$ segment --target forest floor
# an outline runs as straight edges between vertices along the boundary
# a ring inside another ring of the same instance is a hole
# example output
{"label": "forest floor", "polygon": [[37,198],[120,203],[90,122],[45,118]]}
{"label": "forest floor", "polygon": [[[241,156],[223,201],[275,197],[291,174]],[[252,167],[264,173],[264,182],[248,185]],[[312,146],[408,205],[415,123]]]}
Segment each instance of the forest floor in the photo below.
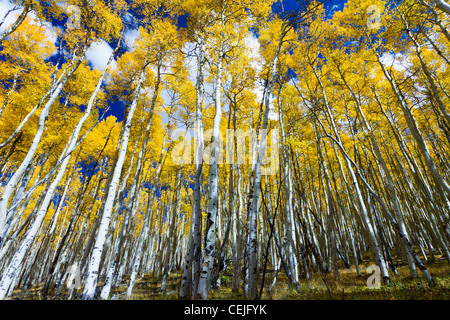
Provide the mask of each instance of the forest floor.
{"label": "forest floor", "polygon": [[[439,257],[426,265],[434,280],[434,284],[428,284],[418,269],[419,278],[414,279],[410,278],[408,266],[397,266],[397,277],[390,269],[391,283],[386,285],[382,285],[377,289],[371,289],[367,287],[367,280],[370,275],[365,271],[370,263],[360,264],[361,275],[359,278],[355,269],[346,269],[343,265],[339,270],[340,277],[338,281],[334,279],[333,273],[313,273],[310,280],[300,279],[297,290],[290,287],[285,272],[279,271],[276,283],[271,293],[268,288],[272,285],[274,274],[272,269],[268,268],[265,277],[265,288],[261,297],[262,300],[450,300],[450,265],[444,257]],[[151,275],[145,275],[137,279],[132,294],[128,299],[137,300],[173,300],[178,298],[181,275],[181,271],[171,273],[168,278],[165,292],[161,291],[161,279]],[[233,293],[231,287],[232,270],[223,270],[221,277],[221,288],[210,291],[209,300],[241,300],[245,298],[242,293]],[[43,299],[40,293],[42,286],[37,285],[29,289],[24,293],[20,288],[15,291],[11,299]],[[126,300],[127,279],[124,279],[123,284],[111,290],[111,300]],[[49,299],[55,299],[50,292]],[[64,300],[64,294],[58,298]]]}
{"label": "forest floor", "polygon": [[[391,283],[386,285],[381,284],[380,289],[368,289],[367,280],[370,275],[365,272],[367,265],[360,265],[361,277],[358,277],[355,269],[339,269],[340,279],[335,281],[333,273],[318,273],[312,274],[312,280],[300,279],[297,291],[290,287],[285,273],[280,271],[278,275],[276,284],[270,294],[268,290],[273,281],[273,272],[266,273],[265,282],[265,289],[262,295],[261,300],[423,300],[450,300],[450,264],[445,260],[440,259],[426,266],[434,279],[434,285],[429,284],[420,273],[417,279],[410,278],[408,266],[397,266],[398,277],[390,269]],[[149,276],[145,276],[136,284],[130,299],[178,299],[179,285],[181,277],[179,274],[173,274],[169,280],[165,292],[160,292],[160,282]],[[224,299],[229,300],[244,299],[243,295],[232,293],[230,280],[231,276],[223,272],[221,288],[217,290],[210,290],[209,299]],[[126,286],[122,290],[116,288],[117,299],[121,299],[120,291],[125,292]]]}

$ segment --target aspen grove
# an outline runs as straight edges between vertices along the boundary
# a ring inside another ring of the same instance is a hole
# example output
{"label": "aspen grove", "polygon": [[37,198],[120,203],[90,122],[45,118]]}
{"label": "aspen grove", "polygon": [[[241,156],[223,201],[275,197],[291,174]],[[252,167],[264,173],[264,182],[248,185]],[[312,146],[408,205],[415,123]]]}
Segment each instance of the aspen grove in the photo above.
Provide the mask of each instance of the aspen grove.
{"label": "aspen grove", "polygon": [[338,282],[345,268],[361,278],[364,260],[379,270],[381,284],[388,285],[397,276],[399,266],[404,266],[410,277],[432,284],[436,279],[429,266],[434,255],[450,264],[450,4],[444,0],[358,0],[336,1],[304,0],[277,1],[269,0],[48,0],[1,0],[0,5],[0,299],[24,298],[33,287],[41,299],[110,299],[118,293],[131,300],[141,279],[148,274],[157,280],[159,293],[175,292],[178,299],[209,299],[213,291],[227,285],[236,296],[255,300],[277,287],[277,279],[286,276],[289,288],[298,290],[300,282],[328,272]]}

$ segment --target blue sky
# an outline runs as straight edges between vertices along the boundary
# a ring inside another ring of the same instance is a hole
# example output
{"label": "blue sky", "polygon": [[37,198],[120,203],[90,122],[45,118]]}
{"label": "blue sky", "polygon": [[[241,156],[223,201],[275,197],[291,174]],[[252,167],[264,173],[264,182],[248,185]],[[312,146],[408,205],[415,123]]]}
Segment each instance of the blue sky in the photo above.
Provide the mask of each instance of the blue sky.
{"label": "blue sky", "polygon": [[[111,45],[105,41],[100,41],[91,45],[86,54],[86,57],[91,67],[101,70],[105,65],[113,49]],[[53,24],[47,23],[45,27],[47,38],[56,43],[56,33],[54,32],[55,28],[62,28],[65,22],[66,21],[53,21]],[[334,11],[342,9],[346,0],[326,0],[325,7],[328,13],[327,16],[330,17]],[[117,102],[112,105],[108,115],[112,114],[117,117],[118,121],[122,121],[124,112],[124,106],[120,103]],[[137,29],[130,29],[125,32],[125,42],[130,50],[134,41],[139,35]],[[10,9],[14,6],[10,0],[0,0],[0,19],[2,18],[8,9]],[[296,0],[284,0],[283,2],[284,10],[289,11],[295,9],[296,5]],[[14,18],[14,15],[10,15],[9,19],[5,21],[4,25],[0,27],[0,31],[12,22]],[[253,42],[251,45],[255,46],[257,39],[249,39]],[[183,26],[183,18],[179,19],[180,26]],[[56,58],[58,52],[55,52],[54,58]],[[19,9],[16,13],[20,13]]]}
{"label": "blue sky", "polygon": [[[324,4],[326,9],[330,15],[328,16],[330,17],[332,13],[336,10],[342,10],[344,4],[348,1],[344,0],[325,0]],[[296,1],[294,0],[283,0],[283,3],[285,10],[289,11],[295,9],[296,5]]]}

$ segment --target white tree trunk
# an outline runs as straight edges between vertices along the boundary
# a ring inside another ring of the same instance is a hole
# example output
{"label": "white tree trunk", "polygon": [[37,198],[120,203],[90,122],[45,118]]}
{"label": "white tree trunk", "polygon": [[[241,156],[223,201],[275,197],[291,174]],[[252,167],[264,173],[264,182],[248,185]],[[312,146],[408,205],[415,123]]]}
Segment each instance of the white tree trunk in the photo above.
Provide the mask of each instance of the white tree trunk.
{"label": "white tree trunk", "polygon": [[[84,51],[78,60],[74,61],[71,68],[58,84],[55,89],[50,95],[50,98],[44,106],[39,117],[37,130],[30,147],[24,159],[14,174],[8,182],[4,190],[0,199],[0,235],[3,234],[8,213],[8,202],[17,185],[25,172],[27,167],[31,164],[34,155],[40,142],[42,136],[44,132],[45,124],[51,107],[56,100],[70,76],[74,73],[83,60],[85,51]],[[0,238],[0,243],[3,241]]]}
{"label": "white tree trunk", "polygon": [[137,274],[139,270],[144,249],[144,241],[148,238],[149,230],[149,223],[151,219],[152,215],[152,206],[154,198],[156,194],[156,190],[159,183],[159,178],[163,162],[164,154],[164,146],[166,142],[166,138],[168,127],[164,136],[163,142],[161,150],[160,158],[157,165],[155,175],[153,182],[151,193],[149,197],[149,200],[146,214],[141,228],[138,242],[138,246],[136,250],[136,255],[133,264],[129,282],[127,290],[127,297],[131,296]]}
{"label": "white tree trunk", "polygon": [[215,113],[212,136],[213,150],[212,156],[210,160],[209,181],[210,184],[209,189],[209,206],[207,220],[206,241],[204,251],[203,262],[198,289],[198,296],[202,299],[207,299],[211,280],[211,273],[213,262],[215,243],[215,224],[218,211],[218,185],[219,181],[218,168],[218,163],[221,156],[220,143],[220,125],[222,113],[221,106],[221,89],[222,67],[223,57],[222,50],[219,50],[219,54],[217,66],[217,72],[215,84]]}
{"label": "white tree trunk", "polygon": [[94,298],[98,277],[100,262],[111,218],[112,211],[118,185],[127,150],[131,126],[133,117],[138,101],[143,80],[145,76],[145,72],[146,60],[137,81],[137,82],[132,103],[129,108],[126,121],[118,159],[114,170],[113,177],[109,186],[108,195],[107,199],[106,199],[101,222],[89,264],[85,287],[83,293],[83,299],[90,300]]}
{"label": "white tree trunk", "polygon": [[449,4],[443,0],[434,0],[435,3],[438,8],[442,11],[448,15],[450,15],[450,4]]}
{"label": "white tree trunk", "polygon": [[[196,169],[195,176],[195,185],[193,195],[193,202],[191,218],[191,229],[184,265],[180,291],[180,299],[191,298],[192,292],[196,294],[198,285],[199,271],[199,259],[201,244],[201,195],[202,181],[203,159],[203,133],[202,112],[204,93],[204,75],[205,53],[205,44],[200,41],[197,56],[197,71],[196,98],[195,135],[195,149],[194,164]],[[194,264],[194,277],[192,277],[192,264]]]}
{"label": "white tree trunk", "polygon": [[16,30],[22,23],[25,19],[32,8],[32,1],[28,0],[22,12],[21,13],[13,23],[2,32],[0,34],[0,42],[2,42],[5,38]]}
{"label": "white tree trunk", "polygon": [[69,154],[73,151],[76,146],[79,134],[84,124],[91,112],[96,97],[100,90],[106,71],[113,59],[113,53],[110,58],[107,65],[104,70],[90,99],[84,114],[80,119],[70,137],[65,149],[65,153],[61,154],[60,161],[65,156],[55,178],[48,189],[36,215],[35,219],[25,239],[21,243],[12,260],[7,270],[0,283],[0,299],[3,299],[5,292],[17,275],[16,272],[22,262],[24,257],[34,240],[44,218],[47,212],[48,207],[52,199],[57,187],[64,175],[68,164],[71,158]]}

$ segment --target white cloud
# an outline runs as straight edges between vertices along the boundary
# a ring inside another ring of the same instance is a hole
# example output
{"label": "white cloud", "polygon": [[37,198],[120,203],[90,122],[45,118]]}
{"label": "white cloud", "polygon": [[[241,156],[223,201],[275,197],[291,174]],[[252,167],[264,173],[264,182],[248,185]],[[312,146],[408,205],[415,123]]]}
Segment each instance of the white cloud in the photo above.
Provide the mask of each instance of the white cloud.
{"label": "white cloud", "polygon": [[406,70],[408,66],[406,60],[402,54],[398,53],[394,54],[385,52],[380,58],[381,62],[387,67],[392,67],[398,71],[404,71]]}
{"label": "white cloud", "polygon": [[[17,17],[22,11],[22,7],[17,10],[13,11],[9,13],[4,22],[0,27],[0,32],[3,31],[13,23]],[[14,8],[14,4],[11,2],[7,0],[0,0],[0,21],[4,18],[5,14],[10,10]]]}
{"label": "white cloud", "polygon": [[[51,42],[53,44],[55,44],[57,40],[57,36],[56,27],[55,27],[49,22],[38,22],[37,24],[42,27],[43,27],[45,31],[44,32],[45,35],[47,40]],[[31,12],[30,16],[31,20],[35,18],[35,14]],[[56,50],[51,54],[54,55],[58,52],[58,49],[54,49]]]}
{"label": "white cloud", "polygon": [[124,34],[124,41],[127,48],[131,50],[134,48],[136,39],[140,36],[140,34],[139,29],[127,29]]}
{"label": "white cloud", "polygon": [[[32,23],[44,28],[44,32],[46,37],[51,43],[55,44],[57,37],[56,28],[49,22],[35,22],[36,16],[33,12],[29,12],[28,16],[32,22]],[[18,9],[10,12],[6,17],[3,23],[0,27],[0,32],[4,31],[5,29],[9,27],[15,22],[17,18],[23,11],[23,7],[17,6]],[[4,18],[7,12],[15,7],[15,6],[11,1],[7,0],[0,0],[0,22]],[[52,54],[54,54],[58,51],[56,51]]]}
{"label": "white cloud", "polygon": [[195,44],[191,42],[186,42],[183,47],[182,51],[186,53],[187,54],[186,61],[187,66],[189,70],[189,78],[192,82],[196,83],[197,70],[198,68],[197,64],[197,60],[195,56]]}
{"label": "white cloud", "polygon": [[[262,71],[262,58],[260,54],[260,44],[258,38],[252,34],[249,34],[245,40],[246,44],[249,49],[249,54],[251,58],[251,64],[250,62],[251,67],[255,69],[257,75]],[[273,104],[274,98],[272,93],[269,98],[269,116],[268,114],[269,119],[277,121],[279,118],[278,111],[274,109]],[[257,80],[257,87],[251,90],[256,94],[258,103],[262,102],[264,91],[264,87],[262,82]]]}
{"label": "white cloud", "polygon": [[251,60],[251,65],[256,71],[258,73],[260,72],[262,67],[261,63],[260,46],[259,39],[252,34],[250,34],[245,38],[245,42],[249,50],[249,54],[252,59]]}
{"label": "white cloud", "polygon": [[[86,52],[86,57],[89,62],[93,68],[97,68],[99,70],[103,70],[106,65],[111,54],[113,50],[106,41],[102,40],[99,42],[92,43]],[[114,68],[116,67],[116,63],[117,62],[113,61],[111,67]]]}

